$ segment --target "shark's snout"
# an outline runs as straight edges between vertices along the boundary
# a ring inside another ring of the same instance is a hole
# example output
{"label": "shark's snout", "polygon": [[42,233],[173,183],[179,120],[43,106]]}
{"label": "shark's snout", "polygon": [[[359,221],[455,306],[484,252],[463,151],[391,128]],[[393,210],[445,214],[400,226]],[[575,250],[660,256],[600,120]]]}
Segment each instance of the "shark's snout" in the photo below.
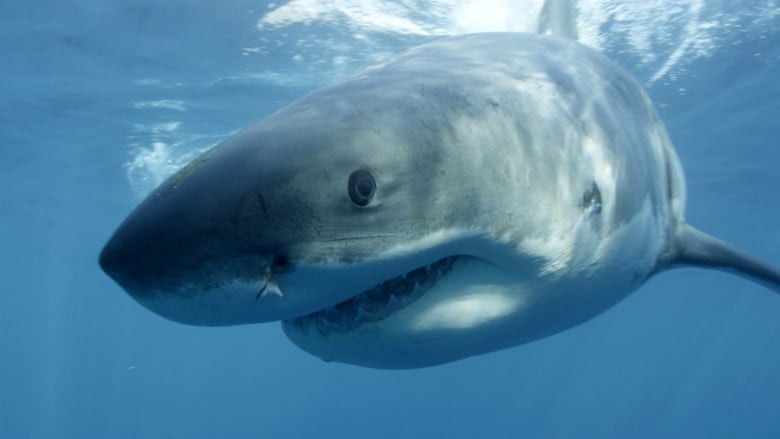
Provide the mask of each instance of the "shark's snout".
{"label": "shark's snout", "polygon": [[166,318],[186,324],[210,326],[222,326],[278,320],[297,314],[294,301],[286,300],[278,280],[278,274],[293,271],[293,265],[283,253],[259,250],[250,252],[214,231],[207,231],[191,225],[169,222],[163,218],[140,218],[136,215],[131,217],[120,227],[101,252],[99,260],[102,269],[136,300],[147,308]]}
{"label": "shark's snout", "polygon": [[175,221],[176,215],[171,212],[163,214],[151,215],[148,210],[139,208],[121,225],[104,247],[100,255],[99,262],[102,269],[129,292],[134,295],[152,295],[156,291],[164,289],[166,283],[174,283],[179,274],[196,268],[197,261],[205,256],[201,245],[195,245],[194,239],[196,232],[182,221]]}
{"label": "shark's snout", "polygon": [[127,217],[104,247],[99,258],[100,267],[139,303],[164,317],[184,323],[200,325],[230,325],[275,320],[288,317],[298,312],[283,298],[276,274],[293,271],[294,263],[285,251],[271,240],[262,238],[265,233],[271,233],[273,227],[255,218],[251,218],[260,238],[251,240],[241,223],[246,221],[246,190],[240,190],[239,180],[221,181],[212,168],[206,166],[191,175],[176,175],[152,194]]}

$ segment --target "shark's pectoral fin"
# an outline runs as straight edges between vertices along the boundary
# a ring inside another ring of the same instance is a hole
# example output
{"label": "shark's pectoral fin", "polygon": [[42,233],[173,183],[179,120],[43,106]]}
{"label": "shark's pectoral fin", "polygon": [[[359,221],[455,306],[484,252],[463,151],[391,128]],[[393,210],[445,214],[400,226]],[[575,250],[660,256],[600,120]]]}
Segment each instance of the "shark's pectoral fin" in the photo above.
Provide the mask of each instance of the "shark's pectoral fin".
{"label": "shark's pectoral fin", "polygon": [[677,230],[676,244],[672,252],[667,255],[663,265],[669,268],[680,266],[697,266],[731,272],[764,285],[780,293],[780,269],[769,264],[725,242],[698,230],[690,225],[684,224]]}

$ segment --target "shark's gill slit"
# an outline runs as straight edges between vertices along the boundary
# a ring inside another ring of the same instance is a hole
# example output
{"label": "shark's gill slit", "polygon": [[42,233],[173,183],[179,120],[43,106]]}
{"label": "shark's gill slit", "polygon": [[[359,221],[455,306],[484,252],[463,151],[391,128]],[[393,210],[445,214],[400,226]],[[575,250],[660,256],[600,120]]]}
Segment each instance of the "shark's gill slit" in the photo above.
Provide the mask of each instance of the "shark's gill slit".
{"label": "shark's gill slit", "polygon": [[324,335],[333,332],[348,332],[365,323],[378,321],[386,318],[398,310],[407,306],[418,299],[430,289],[445,275],[451,270],[454,264],[461,256],[449,256],[427,265],[408,272],[404,275],[393,278],[382,283],[332,307],[293,319],[284,321],[290,327],[294,327],[302,331],[307,331],[314,328]]}

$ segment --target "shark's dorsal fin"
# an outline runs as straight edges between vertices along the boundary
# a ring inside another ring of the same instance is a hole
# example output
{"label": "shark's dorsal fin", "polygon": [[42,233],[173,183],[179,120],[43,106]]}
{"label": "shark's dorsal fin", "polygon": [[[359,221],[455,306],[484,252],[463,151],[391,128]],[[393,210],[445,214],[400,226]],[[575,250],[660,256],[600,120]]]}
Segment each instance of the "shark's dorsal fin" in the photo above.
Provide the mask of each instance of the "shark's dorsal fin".
{"label": "shark's dorsal fin", "polygon": [[549,35],[563,38],[578,39],[577,22],[576,0],[546,0],[539,17],[538,33],[545,35]]}
{"label": "shark's dorsal fin", "polygon": [[775,291],[780,293],[780,270],[765,262],[723,241],[698,230],[690,225],[682,224],[676,234],[674,250],[669,256],[668,267],[685,266],[696,266],[726,271],[730,272],[757,282]]}

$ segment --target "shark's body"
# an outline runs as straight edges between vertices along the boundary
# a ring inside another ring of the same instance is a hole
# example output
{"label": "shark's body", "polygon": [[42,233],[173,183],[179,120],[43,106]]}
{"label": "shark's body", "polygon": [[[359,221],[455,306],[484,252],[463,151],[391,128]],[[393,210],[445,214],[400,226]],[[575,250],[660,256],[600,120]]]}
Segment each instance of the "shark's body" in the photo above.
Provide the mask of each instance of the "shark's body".
{"label": "shark's body", "polygon": [[192,324],[221,325],[283,320],[286,335],[301,348],[325,359],[383,368],[423,367],[508,347],[560,332],[605,311],[662,269],[685,264],[731,269],[780,291],[778,271],[690,227],[684,221],[685,188],[681,168],[665,130],[643,88],[615,63],[574,41],[529,34],[477,34],[440,40],[417,48],[299,100],[222,144],[163,184],[124,223],[103,251],[100,264],[141,303],[165,317]]}

